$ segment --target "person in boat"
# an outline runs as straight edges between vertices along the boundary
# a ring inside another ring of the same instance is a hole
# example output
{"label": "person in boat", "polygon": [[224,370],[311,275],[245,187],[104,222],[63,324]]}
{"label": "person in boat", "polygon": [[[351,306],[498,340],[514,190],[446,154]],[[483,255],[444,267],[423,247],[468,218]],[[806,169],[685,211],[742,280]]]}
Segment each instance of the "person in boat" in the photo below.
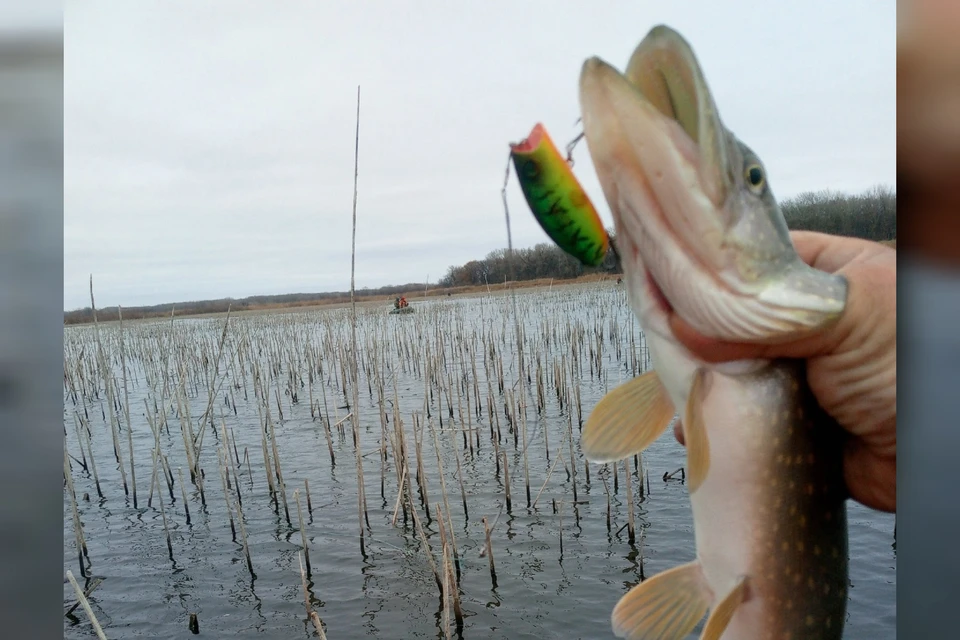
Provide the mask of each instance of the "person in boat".
{"label": "person in boat", "polygon": [[395,310],[401,308],[401,299],[400,297],[396,297],[394,303]]}
{"label": "person in boat", "polygon": [[399,302],[400,308],[405,308],[408,306],[408,302],[404,296],[399,297]]}

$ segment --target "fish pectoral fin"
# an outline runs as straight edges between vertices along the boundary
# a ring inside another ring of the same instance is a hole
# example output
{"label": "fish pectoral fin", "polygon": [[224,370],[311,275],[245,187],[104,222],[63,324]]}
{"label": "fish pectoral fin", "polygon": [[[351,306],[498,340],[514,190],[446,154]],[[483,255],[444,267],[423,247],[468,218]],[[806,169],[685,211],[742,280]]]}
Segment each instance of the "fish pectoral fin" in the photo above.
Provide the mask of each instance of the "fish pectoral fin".
{"label": "fish pectoral fin", "polygon": [[706,476],[710,466],[710,448],[703,416],[702,404],[704,395],[706,370],[698,369],[694,376],[692,386],[688,398],[683,422],[684,438],[687,451],[687,471],[689,478],[689,490],[691,494],[700,487]]}
{"label": "fish pectoral fin", "polygon": [[615,636],[632,640],[681,640],[687,636],[706,613],[711,600],[711,593],[698,561],[693,561],[658,574],[636,586],[623,596],[614,609],[611,619]]}
{"label": "fish pectoral fin", "polygon": [[581,436],[581,447],[587,459],[595,463],[615,462],[643,451],[665,431],[675,413],[673,405],[655,371],[649,371],[617,387],[605,395],[596,405],[588,418]]}
{"label": "fish pectoral fin", "polygon": [[721,602],[716,605],[711,612],[700,636],[700,640],[719,640],[725,630],[737,608],[745,600],[747,583],[745,576],[741,576],[736,585]]}

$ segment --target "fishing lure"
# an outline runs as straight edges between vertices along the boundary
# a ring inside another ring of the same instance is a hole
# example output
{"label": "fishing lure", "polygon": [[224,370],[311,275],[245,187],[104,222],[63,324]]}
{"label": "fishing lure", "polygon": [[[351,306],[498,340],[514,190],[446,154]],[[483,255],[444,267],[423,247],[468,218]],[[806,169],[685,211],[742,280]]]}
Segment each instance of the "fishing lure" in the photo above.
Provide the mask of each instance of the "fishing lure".
{"label": "fishing lure", "polygon": [[594,206],[574,175],[571,167],[556,146],[541,123],[537,123],[528,137],[519,143],[510,143],[511,156],[524,196],[534,216],[547,235],[563,250],[587,266],[598,266],[603,262],[610,248],[610,239]]}

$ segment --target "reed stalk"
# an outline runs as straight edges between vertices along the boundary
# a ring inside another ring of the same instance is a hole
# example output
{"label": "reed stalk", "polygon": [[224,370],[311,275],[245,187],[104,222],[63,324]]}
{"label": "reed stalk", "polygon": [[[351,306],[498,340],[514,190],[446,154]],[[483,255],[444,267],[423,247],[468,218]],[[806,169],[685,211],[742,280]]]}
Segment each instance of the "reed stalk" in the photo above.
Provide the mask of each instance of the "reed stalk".
{"label": "reed stalk", "polygon": [[108,640],[88,601],[71,571],[67,570],[66,574],[69,581],[74,589],[79,601],[90,621],[99,640]]}
{"label": "reed stalk", "polygon": [[191,524],[191,519],[187,497],[186,493],[185,484],[183,480],[182,468],[178,466],[178,476],[180,483],[181,490],[185,513],[186,524],[189,525]]}
{"label": "reed stalk", "polygon": [[503,458],[503,468],[504,484],[506,508],[508,514],[512,513],[512,505],[510,485],[509,474],[509,468],[506,451],[502,452]]}
{"label": "reed stalk", "polygon": [[218,449],[217,453],[218,457],[218,469],[222,484],[224,498],[230,526],[232,541],[236,543],[236,528],[233,516],[233,512],[230,506],[230,491],[226,479],[226,473],[223,462],[222,450]]}
{"label": "reed stalk", "polygon": [[135,509],[138,507],[138,502],[135,467],[132,434],[132,424],[130,418],[127,377],[126,354],[123,325],[122,310],[118,305],[118,310],[120,341],[120,351],[122,367],[123,391],[123,400],[128,447],[128,451],[130,466],[133,505]]}
{"label": "reed stalk", "polygon": [[110,422],[109,426],[113,442],[115,456],[120,469],[122,482],[125,495],[130,495],[126,472],[120,451],[119,438],[119,422],[116,418],[115,413],[114,397],[110,373],[101,338],[99,328],[93,290],[93,278],[91,273],[89,281],[89,285],[91,304],[91,309],[94,322],[94,333],[97,350],[97,356],[101,374],[104,380],[104,386],[110,413]]}
{"label": "reed stalk", "polygon": [[303,551],[306,567],[306,571],[308,576],[312,575],[312,571],[309,552],[309,547],[300,503],[299,488],[294,493],[294,497],[296,503],[300,530],[303,547]]}
{"label": "reed stalk", "polygon": [[310,600],[307,582],[307,576],[304,567],[302,552],[298,552],[298,563],[303,591],[306,614],[309,620],[313,612]]}
{"label": "reed stalk", "polygon": [[[166,539],[169,557],[172,562],[174,560],[173,555],[172,541],[165,512],[164,502],[161,496],[158,501],[160,508],[161,516]],[[155,455],[159,455],[157,452]]]}
{"label": "reed stalk", "polygon": [[78,562],[82,577],[87,578],[86,569],[84,565],[84,557],[89,558],[87,547],[83,533],[82,524],[80,519],[76,496],[65,440],[64,443],[64,475],[71,500],[72,513],[78,557]]}
{"label": "reed stalk", "polygon": [[492,588],[497,589],[497,577],[492,548],[491,535],[491,531],[486,517],[484,516],[482,519],[485,535],[485,548],[488,559],[489,568],[492,582]]}
{"label": "reed stalk", "polygon": [[635,544],[635,531],[634,506],[632,486],[631,475],[629,472],[629,458],[623,461],[625,473],[626,497],[628,505],[628,520],[627,527],[629,544]]}
{"label": "reed stalk", "polygon": [[93,452],[89,431],[85,429],[81,428],[80,431],[87,448],[89,456],[88,456],[90,465],[94,479],[96,490],[99,498],[103,499],[104,498]]}

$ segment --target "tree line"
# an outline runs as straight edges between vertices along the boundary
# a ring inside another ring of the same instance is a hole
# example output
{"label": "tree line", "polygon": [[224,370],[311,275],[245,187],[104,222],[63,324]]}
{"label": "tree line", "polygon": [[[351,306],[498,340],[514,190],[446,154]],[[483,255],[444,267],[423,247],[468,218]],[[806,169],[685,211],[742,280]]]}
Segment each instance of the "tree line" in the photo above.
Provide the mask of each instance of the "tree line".
{"label": "tree line", "polygon": [[[789,227],[795,230],[809,230],[879,241],[895,239],[896,235],[896,195],[890,188],[879,186],[856,195],[825,191],[803,193],[779,204]],[[611,258],[601,267],[586,267],[549,241],[527,248],[514,249],[512,261],[506,248],[489,252],[484,258],[450,267],[434,288],[446,289],[540,279],[572,279],[591,273],[616,272]],[[193,315],[233,311],[303,306],[350,301],[350,291],[315,293],[295,293],[275,295],[257,295],[239,299],[229,298],[135,307],[122,310],[124,319],[134,319],[169,316],[174,309],[177,315]],[[374,299],[426,290],[429,285],[423,282],[358,289],[354,294],[360,299]],[[64,312],[65,325],[93,322],[93,311],[89,308]],[[119,314],[116,306],[96,311],[98,320],[105,321],[118,320]],[[607,230],[615,241],[613,230]]]}
{"label": "tree line", "polygon": [[[878,186],[856,196],[828,191],[803,193],[780,204],[789,229],[815,231],[880,241],[896,238],[896,194],[886,187]],[[514,249],[514,260],[512,266],[504,249],[493,251],[484,258],[449,267],[439,285],[447,287],[480,285],[508,280],[527,280],[545,278],[568,279],[599,271],[617,272],[608,265],[595,268],[586,267],[552,243],[542,243],[530,248]],[[615,233],[608,231],[615,243]]]}
{"label": "tree line", "polygon": [[814,231],[878,241],[893,240],[896,236],[896,193],[884,186],[877,186],[857,195],[850,195],[831,191],[807,192],[780,204],[789,229]]}
{"label": "tree line", "polygon": [[[442,287],[458,287],[476,285],[486,285],[511,281],[522,281],[546,278],[563,279],[572,279],[585,274],[612,270],[612,265],[596,267],[587,267],[552,243],[540,243],[532,247],[514,249],[512,262],[507,249],[498,249],[489,253],[484,259],[470,261],[462,265],[449,267],[446,274],[437,283]],[[608,230],[612,238],[613,233]]]}

